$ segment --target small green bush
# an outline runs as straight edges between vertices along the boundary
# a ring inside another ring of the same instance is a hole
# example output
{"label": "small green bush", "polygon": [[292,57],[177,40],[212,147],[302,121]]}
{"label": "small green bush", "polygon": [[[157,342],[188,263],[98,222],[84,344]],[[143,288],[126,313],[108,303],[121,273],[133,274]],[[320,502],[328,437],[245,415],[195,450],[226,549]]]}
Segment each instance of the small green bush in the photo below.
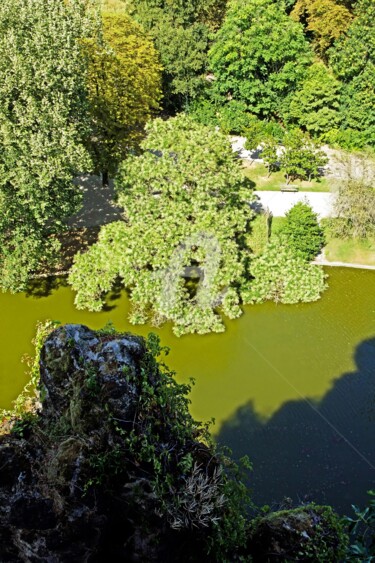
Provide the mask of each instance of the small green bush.
{"label": "small green bush", "polygon": [[325,243],[324,233],[318,222],[317,215],[307,203],[299,202],[294,205],[286,215],[286,219],[280,231],[281,236],[285,238],[289,247],[293,249],[297,255],[308,261],[312,260],[321,250]]}

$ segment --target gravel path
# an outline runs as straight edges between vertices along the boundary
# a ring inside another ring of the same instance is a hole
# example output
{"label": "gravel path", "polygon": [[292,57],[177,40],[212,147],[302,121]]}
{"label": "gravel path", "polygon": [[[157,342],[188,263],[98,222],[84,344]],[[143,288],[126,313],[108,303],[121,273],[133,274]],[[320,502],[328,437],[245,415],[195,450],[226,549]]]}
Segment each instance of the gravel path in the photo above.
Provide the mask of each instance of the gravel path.
{"label": "gravel path", "polygon": [[332,208],[333,194],[326,192],[288,192],[266,191],[255,191],[258,200],[251,206],[258,211],[262,209],[271,211],[274,216],[278,217],[283,216],[299,201],[307,202],[318,215],[321,218],[330,216],[332,213]]}
{"label": "gravel path", "polygon": [[83,193],[83,206],[81,210],[67,221],[68,225],[74,229],[85,227],[94,227],[117,221],[122,219],[122,209],[116,205],[114,201],[115,193],[113,185],[113,181],[110,181],[110,185],[103,187],[100,176],[88,175],[84,175],[75,179],[74,183],[79,186]]}

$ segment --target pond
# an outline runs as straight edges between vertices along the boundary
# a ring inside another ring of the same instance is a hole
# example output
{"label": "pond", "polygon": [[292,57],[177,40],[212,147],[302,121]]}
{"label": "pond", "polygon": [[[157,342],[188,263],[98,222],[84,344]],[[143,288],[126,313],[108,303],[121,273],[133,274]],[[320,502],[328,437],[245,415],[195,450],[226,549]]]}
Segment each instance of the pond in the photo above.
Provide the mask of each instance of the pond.
{"label": "pond", "polygon": [[136,327],[127,323],[126,314],[129,306],[125,292],[114,292],[109,296],[107,309],[100,313],[89,313],[75,310],[73,303],[74,295],[64,280],[52,279],[34,282],[26,294],[0,294],[1,311],[0,332],[2,347],[0,361],[0,407],[8,407],[26,383],[25,366],[20,360],[23,354],[32,352],[31,342],[37,320],[51,319],[66,323],[82,323],[97,329],[112,321],[118,330],[129,330],[145,336],[151,330],[159,333],[163,344],[172,347],[167,363],[178,372],[178,381],[187,382],[191,376],[197,380],[191,395],[191,412],[199,420],[215,419],[213,432],[217,440],[231,448],[236,458],[247,453],[255,466],[248,480],[256,503],[280,504],[286,496],[296,502],[313,500],[334,505],[339,511],[350,512],[351,503],[363,504],[366,500],[366,491],[375,485],[375,271],[329,268],[329,289],[319,302],[292,306],[269,303],[247,307],[242,318],[227,323],[227,331],[222,334],[184,336],[179,339],[173,336],[170,325],[157,330],[146,326]]}

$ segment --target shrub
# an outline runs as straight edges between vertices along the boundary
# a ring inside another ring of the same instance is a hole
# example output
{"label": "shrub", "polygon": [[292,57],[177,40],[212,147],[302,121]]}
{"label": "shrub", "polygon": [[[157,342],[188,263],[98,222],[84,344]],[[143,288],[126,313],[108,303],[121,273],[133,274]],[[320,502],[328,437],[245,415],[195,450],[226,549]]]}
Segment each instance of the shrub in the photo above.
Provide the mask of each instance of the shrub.
{"label": "shrub", "polygon": [[286,239],[288,246],[294,250],[297,255],[308,261],[313,259],[318,254],[325,243],[324,233],[318,222],[317,215],[307,203],[299,202],[294,205],[286,215],[286,220],[280,230],[280,234]]}

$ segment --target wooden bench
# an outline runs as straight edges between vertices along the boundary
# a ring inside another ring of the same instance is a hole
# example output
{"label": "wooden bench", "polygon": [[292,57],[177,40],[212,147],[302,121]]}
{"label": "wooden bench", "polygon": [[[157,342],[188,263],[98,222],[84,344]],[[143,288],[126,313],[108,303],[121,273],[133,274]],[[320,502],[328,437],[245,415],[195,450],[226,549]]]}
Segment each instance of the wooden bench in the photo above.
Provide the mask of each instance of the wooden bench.
{"label": "wooden bench", "polygon": [[292,185],[283,185],[280,187],[280,191],[283,192],[298,192],[299,189],[298,186]]}

